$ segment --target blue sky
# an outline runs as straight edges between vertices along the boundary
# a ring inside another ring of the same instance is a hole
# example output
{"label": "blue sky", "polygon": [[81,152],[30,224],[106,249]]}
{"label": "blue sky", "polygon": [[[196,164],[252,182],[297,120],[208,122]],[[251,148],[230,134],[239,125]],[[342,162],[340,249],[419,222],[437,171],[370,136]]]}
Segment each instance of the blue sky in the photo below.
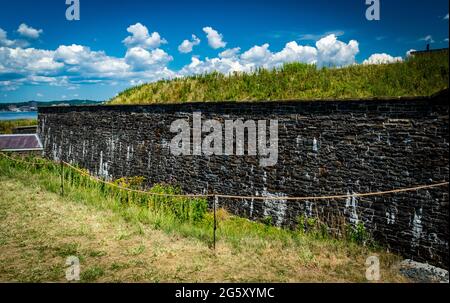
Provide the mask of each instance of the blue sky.
{"label": "blue sky", "polygon": [[365,16],[367,6],[364,0],[331,1],[327,0],[267,1],[154,1],[132,0],[125,1],[91,0],[80,0],[80,21],[66,21],[66,0],[52,0],[44,1],[22,0],[18,1],[0,1],[0,102],[14,102],[32,100],[92,99],[105,101],[129,86],[165,78],[177,77],[216,70],[225,73],[236,71],[248,72],[257,67],[274,68],[286,62],[297,61],[325,66],[343,66],[356,63],[361,64],[390,62],[404,59],[410,49],[424,49],[428,42],[435,48],[448,47],[448,0],[423,1],[381,0],[380,21],[368,21]]}

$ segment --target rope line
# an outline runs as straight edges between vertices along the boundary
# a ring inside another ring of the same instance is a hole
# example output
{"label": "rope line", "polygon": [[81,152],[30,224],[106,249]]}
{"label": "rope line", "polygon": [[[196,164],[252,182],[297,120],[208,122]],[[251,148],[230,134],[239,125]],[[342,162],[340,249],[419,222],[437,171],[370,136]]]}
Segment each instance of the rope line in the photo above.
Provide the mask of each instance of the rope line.
{"label": "rope line", "polygon": [[[169,194],[153,193],[148,191],[126,188],[111,182],[106,181],[92,175],[66,162],[62,161],[64,165],[89,178],[94,181],[118,188],[118,189],[131,192],[155,196],[175,197],[196,198],[205,198],[214,197],[235,200],[239,199],[258,200],[290,201],[322,200],[345,199],[355,197],[364,197],[388,195],[391,194],[415,191],[440,187],[448,186],[450,182],[441,182],[433,184],[415,186],[406,188],[402,188],[385,191],[362,193],[357,193],[341,195],[317,196],[296,197],[278,196],[244,196],[236,195],[214,194]],[[2,153],[0,153],[3,156],[13,161],[33,165],[45,165],[42,163],[36,163],[19,160]]]}
{"label": "rope line", "polygon": [[111,182],[106,181],[91,175],[88,173],[66,162],[62,161],[64,165],[90,178],[95,181],[108,185],[115,187],[119,189],[137,193],[157,196],[178,197],[205,198],[215,196],[212,194],[206,194],[202,195],[196,194],[168,194],[154,193],[146,191],[127,188],[116,184]]}

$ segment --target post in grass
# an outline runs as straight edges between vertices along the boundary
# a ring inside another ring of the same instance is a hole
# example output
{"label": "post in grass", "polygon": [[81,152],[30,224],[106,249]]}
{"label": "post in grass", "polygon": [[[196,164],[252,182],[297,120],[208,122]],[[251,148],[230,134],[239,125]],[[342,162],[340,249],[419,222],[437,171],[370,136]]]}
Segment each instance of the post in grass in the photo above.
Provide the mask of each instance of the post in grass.
{"label": "post in grass", "polygon": [[216,195],[214,196],[213,207],[213,221],[214,219],[213,228],[213,247],[214,251],[216,247],[216,233],[217,227],[216,210],[216,205],[218,202],[218,196]]}
{"label": "post in grass", "polygon": [[61,190],[60,192],[61,196],[64,196],[64,164],[61,158],[60,163],[60,170],[61,176],[60,181],[61,179]]}

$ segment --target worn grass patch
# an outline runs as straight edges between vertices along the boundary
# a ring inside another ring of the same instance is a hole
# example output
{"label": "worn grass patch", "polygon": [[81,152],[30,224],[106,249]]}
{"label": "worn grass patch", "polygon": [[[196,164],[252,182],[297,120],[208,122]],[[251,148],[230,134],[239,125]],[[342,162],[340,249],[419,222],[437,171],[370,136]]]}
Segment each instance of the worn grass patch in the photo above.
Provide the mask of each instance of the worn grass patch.
{"label": "worn grass patch", "polygon": [[[6,161],[0,160],[0,274],[0,281],[65,282],[66,257],[77,256],[81,262],[81,282],[114,282],[118,281],[139,282],[332,282],[365,282],[365,261],[368,256],[377,255],[381,258],[381,282],[406,282],[405,278],[399,274],[396,265],[400,258],[383,250],[361,246],[349,241],[318,237],[305,233],[297,233],[238,218],[221,211],[216,252],[210,249],[211,228],[206,224],[180,223],[154,214],[136,206],[120,207],[114,199],[102,195],[94,188],[81,188],[66,186],[66,195],[62,198],[58,193],[59,176],[48,173],[11,167]],[[211,214],[204,219],[209,222]]]}

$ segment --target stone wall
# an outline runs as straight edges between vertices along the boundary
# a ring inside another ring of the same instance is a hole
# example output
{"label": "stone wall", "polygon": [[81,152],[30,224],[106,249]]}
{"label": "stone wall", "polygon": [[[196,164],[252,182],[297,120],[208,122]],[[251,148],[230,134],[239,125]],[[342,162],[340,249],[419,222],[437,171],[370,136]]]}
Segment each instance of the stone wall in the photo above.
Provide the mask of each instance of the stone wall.
{"label": "stone wall", "polygon": [[[253,103],[196,103],[168,105],[51,107],[39,109],[39,132],[47,157],[55,160],[62,159],[88,169],[91,173],[109,179],[125,176],[146,176],[149,185],[162,182],[178,184],[188,193],[214,193],[281,197],[277,200],[260,200],[220,201],[221,205],[240,215],[255,219],[272,216],[274,223],[281,226],[296,226],[300,215],[317,216],[330,223],[339,216],[354,224],[362,222],[378,241],[407,257],[448,268],[449,215],[448,210],[449,194],[447,186],[426,190],[363,198],[296,202],[283,200],[282,196],[317,196],[382,191],[449,180],[449,121],[448,90],[432,97],[373,100],[261,102]],[[204,119],[278,120],[279,155],[277,165],[270,167],[261,167],[257,156],[173,156],[170,152],[170,143],[175,134],[170,132],[170,124],[177,119],[192,120],[193,112],[201,112]]]}

